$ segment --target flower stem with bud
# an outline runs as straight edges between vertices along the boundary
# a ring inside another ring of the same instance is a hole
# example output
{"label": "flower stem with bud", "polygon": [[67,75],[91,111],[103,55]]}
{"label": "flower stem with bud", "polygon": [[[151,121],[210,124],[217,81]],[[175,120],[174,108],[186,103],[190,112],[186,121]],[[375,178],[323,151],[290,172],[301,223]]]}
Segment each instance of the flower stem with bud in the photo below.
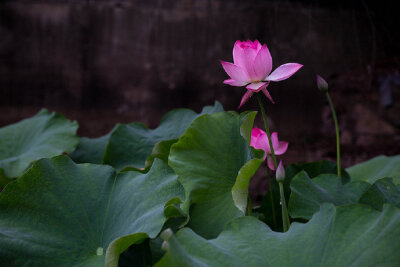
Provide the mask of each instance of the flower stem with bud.
{"label": "flower stem with bud", "polygon": [[[257,98],[263,119],[266,132],[268,139],[272,157],[274,164],[275,170],[279,169],[278,168],[278,167],[275,154],[269,129],[266,115],[265,111],[261,98],[260,93],[257,93]],[[283,181],[278,181],[280,192],[281,203],[282,211],[283,229],[285,233],[289,228],[290,224],[288,213],[285,196],[284,195],[283,185]]]}
{"label": "flower stem with bud", "polygon": [[281,160],[276,170],[276,181],[278,181],[281,200],[282,215],[283,227],[283,231],[285,232],[289,229],[290,225],[290,221],[287,208],[286,201],[284,193],[284,188],[283,184],[285,177],[285,170],[282,162]]}
{"label": "flower stem with bud", "polygon": [[316,78],[317,82],[317,86],[321,91],[325,92],[332,114],[334,120],[336,135],[337,156],[337,174],[340,178],[341,176],[341,171],[340,150],[340,142],[339,127],[336,112],[332,101],[329,94],[328,88],[328,84],[321,76],[317,75]]}
{"label": "flower stem with bud", "polygon": [[326,91],[326,96],[328,100],[333,117],[335,126],[336,136],[337,157],[337,174],[340,178],[341,176],[341,170],[340,151],[340,142],[339,127],[337,118],[333,103],[331,99],[328,91]]}

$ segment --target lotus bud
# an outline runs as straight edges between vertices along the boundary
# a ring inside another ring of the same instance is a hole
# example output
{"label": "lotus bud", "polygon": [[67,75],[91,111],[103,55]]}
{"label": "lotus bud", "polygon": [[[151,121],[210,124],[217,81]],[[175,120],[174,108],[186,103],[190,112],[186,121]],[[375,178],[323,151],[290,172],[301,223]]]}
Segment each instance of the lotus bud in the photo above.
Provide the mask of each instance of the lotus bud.
{"label": "lotus bud", "polygon": [[281,160],[277,168],[276,173],[276,181],[279,182],[283,182],[285,178],[285,170],[282,162]]}
{"label": "lotus bud", "polygon": [[328,84],[322,77],[317,74],[316,76],[317,82],[317,86],[321,91],[326,92],[328,91]]}

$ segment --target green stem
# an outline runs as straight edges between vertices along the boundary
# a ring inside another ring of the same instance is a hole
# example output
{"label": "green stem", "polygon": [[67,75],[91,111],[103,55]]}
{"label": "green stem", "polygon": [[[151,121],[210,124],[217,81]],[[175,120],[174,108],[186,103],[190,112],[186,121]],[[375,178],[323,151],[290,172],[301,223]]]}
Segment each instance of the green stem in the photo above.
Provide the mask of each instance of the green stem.
{"label": "green stem", "polygon": [[[272,144],[271,135],[269,129],[266,115],[264,107],[261,100],[260,93],[257,93],[257,98],[263,119],[266,132],[268,139],[272,157],[273,159],[275,170],[277,170],[277,163],[275,154],[274,149]],[[283,228],[285,232],[289,229],[290,223],[287,208],[286,202],[284,194],[283,186],[282,182],[279,182],[280,197],[281,199],[282,214]]]}
{"label": "green stem", "polygon": [[279,182],[279,186],[281,202],[282,214],[283,227],[283,231],[285,232],[289,229],[290,225],[290,222],[287,208],[286,201],[285,197],[284,192],[283,182]]}
{"label": "green stem", "polygon": [[275,206],[274,198],[272,190],[272,185],[274,181],[273,177],[269,174],[271,174],[269,169],[267,165],[266,166],[267,173],[267,177],[269,184],[269,190],[271,206],[272,217],[273,221],[274,229],[278,228],[277,227],[277,222]]}
{"label": "green stem", "polygon": [[337,155],[337,174],[340,178],[341,176],[341,171],[340,152],[340,144],[339,127],[338,122],[336,114],[333,103],[331,99],[328,91],[326,91],[326,96],[328,100],[333,117],[335,126],[336,133],[336,137]]}
{"label": "green stem", "polygon": [[260,93],[256,93],[258,102],[262,115],[265,127],[266,132],[268,139],[271,152],[272,157],[273,159],[275,170],[277,169],[277,163],[275,154],[274,149],[272,144],[271,135],[269,129],[266,115],[262,101],[260,95]]}

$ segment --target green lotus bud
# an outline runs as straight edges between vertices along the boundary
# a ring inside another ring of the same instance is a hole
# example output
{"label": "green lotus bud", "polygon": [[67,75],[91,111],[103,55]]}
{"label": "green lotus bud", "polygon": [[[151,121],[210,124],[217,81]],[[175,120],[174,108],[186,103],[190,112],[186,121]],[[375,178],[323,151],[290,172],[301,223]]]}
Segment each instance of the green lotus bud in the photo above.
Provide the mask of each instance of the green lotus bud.
{"label": "green lotus bud", "polygon": [[322,91],[327,92],[328,90],[328,84],[322,77],[317,74],[316,76],[317,82],[317,87]]}
{"label": "green lotus bud", "polygon": [[285,170],[282,162],[281,160],[277,168],[276,173],[276,178],[277,182],[283,182],[285,178]]}

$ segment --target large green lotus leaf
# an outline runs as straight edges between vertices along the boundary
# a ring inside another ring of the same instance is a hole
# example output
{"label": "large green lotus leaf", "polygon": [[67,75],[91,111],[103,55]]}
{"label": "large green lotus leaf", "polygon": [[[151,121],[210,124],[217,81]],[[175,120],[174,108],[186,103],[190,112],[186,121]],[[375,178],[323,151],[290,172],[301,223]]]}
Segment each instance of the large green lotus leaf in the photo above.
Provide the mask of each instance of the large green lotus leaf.
{"label": "large green lotus leaf", "polygon": [[[289,165],[286,169],[286,178],[291,179],[300,172],[303,171],[307,172],[308,175],[312,178],[316,177],[321,174],[337,174],[337,164],[334,162],[326,160],[320,160],[322,161],[309,162],[297,164],[293,164]],[[350,177],[346,170],[342,168],[341,170],[342,176],[342,182],[345,183],[350,181]]]}
{"label": "large green lotus leaf", "polygon": [[306,224],[293,223],[287,233],[274,232],[262,222],[252,217],[245,217],[234,219],[216,239],[207,240],[197,235],[190,229],[184,228],[168,238],[166,234],[162,234],[167,240],[163,247],[167,249],[167,253],[156,266],[160,267],[167,266],[187,267],[206,266],[225,266],[229,267],[236,266],[275,266],[279,267],[304,266],[361,266],[397,266],[400,260],[400,209],[390,205],[385,205],[382,212],[374,210],[367,206],[358,204],[335,207],[331,204],[324,204],[319,212]]}
{"label": "large green lotus leaf", "polygon": [[393,179],[394,183],[398,185],[400,184],[400,155],[395,156],[379,156],[362,163],[358,164],[346,169],[350,175],[352,181],[364,181],[372,183],[381,178],[389,177]]}
{"label": "large green lotus leaf", "polygon": [[[279,187],[274,177],[269,182],[269,190],[264,196],[260,207],[254,211],[263,214],[260,218],[270,226],[272,230],[277,231],[282,231],[282,215],[280,203],[280,196]],[[309,177],[313,178],[321,174],[337,174],[337,167],[336,163],[325,160],[320,161],[296,164],[292,164],[288,165],[285,169],[286,175],[285,179],[283,183],[285,194],[286,202],[289,203],[289,198],[291,194],[290,185],[293,178],[300,172],[305,171],[309,176]],[[343,168],[342,171],[342,183],[349,181],[349,176]],[[319,209],[319,205],[317,209]]]}
{"label": "large green lotus leaf", "polygon": [[[96,138],[89,138],[85,137],[81,138],[77,148],[70,156],[77,163],[88,163],[101,164],[111,135],[115,128],[111,132],[104,136]],[[156,144],[153,149],[150,155],[146,160],[145,165],[146,170],[150,168],[155,158],[158,158],[167,161],[171,145],[177,141],[177,139],[169,139],[171,140],[162,141]],[[132,167],[126,167],[126,168],[121,169],[125,171],[130,170],[138,170],[143,172],[145,170]]]}
{"label": "large green lotus leaf", "polygon": [[361,196],[368,188],[371,185],[365,182],[348,183],[343,185],[340,179],[335,174],[323,174],[311,179],[305,171],[302,171],[293,178],[290,185],[291,193],[289,203],[289,212],[292,218],[301,218],[310,219],[314,213],[318,211],[322,203],[331,203],[337,206],[352,203],[356,203]]}
{"label": "large green lotus leaf", "polygon": [[376,209],[381,210],[385,203],[389,203],[396,206],[400,208],[400,186],[394,184],[391,178],[385,178],[378,180],[366,190],[360,198],[358,202],[369,205]]}
{"label": "large green lotus leaf", "polygon": [[393,184],[391,179],[387,178],[379,180],[372,185],[366,182],[359,181],[342,184],[340,179],[336,175],[328,174],[323,174],[311,179],[306,172],[302,171],[294,177],[290,185],[291,190],[291,194],[289,202],[289,212],[292,218],[299,218],[310,219],[314,213],[318,212],[322,203],[331,203],[337,206],[356,203],[362,203],[370,205],[374,208],[381,209],[384,203],[389,203],[400,207],[400,192],[399,187]]}
{"label": "large green lotus leaf", "polygon": [[0,191],[1,193],[2,188],[10,182],[14,180],[12,178],[8,178],[6,175],[5,177],[4,170],[0,168]]}
{"label": "large green lotus leaf", "polygon": [[242,136],[246,141],[249,146],[251,142],[251,133],[253,128],[255,117],[256,119],[257,112],[255,111],[245,111],[240,114],[241,121],[241,125],[240,132]]}
{"label": "large green lotus leaf", "polygon": [[73,160],[77,163],[86,163],[101,164],[103,161],[103,157],[111,135],[115,128],[111,132],[106,135],[96,138],[90,138],[84,137],[80,138],[79,144],[74,152],[70,155]]}
{"label": "large green lotus leaf", "polygon": [[59,156],[54,158],[37,161],[23,176],[8,185],[0,195],[0,266],[105,266],[117,266],[119,255],[131,245],[143,242],[147,238],[154,238],[162,228],[167,218],[165,212],[171,203],[176,203],[177,197],[183,198],[183,189],[177,180],[177,176],[167,164],[157,159],[148,173],[126,172],[116,176],[114,171],[110,166],[89,164],[76,164],[66,156]]}
{"label": "large green lotus leaf", "polygon": [[152,165],[154,160],[157,158],[161,159],[167,163],[170,151],[171,146],[179,140],[177,139],[169,139],[171,140],[167,140],[159,142],[155,145],[152,151],[150,156],[146,159],[145,165],[145,169],[147,169]]}
{"label": "large green lotus leaf", "polygon": [[187,225],[206,238],[212,238],[218,235],[226,224],[233,218],[243,216],[247,206],[248,188],[249,181],[261,164],[264,152],[251,149],[240,133],[247,133],[255,117],[255,113],[247,113],[241,116],[232,112],[221,112],[213,114],[201,116],[192,123],[183,136],[171,148],[169,159],[169,164],[179,176],[179,180],[185,189],[186,198],[183,206],[183,210],[190,213],[190,221]]}
{"label": "large green lotus leaf", "polygon": [[111,135],[103,160],[103,163],[108,164],[119,170],[123,169],[127,167],[142,168],[149,167],[146,161],[151,155],[154,147],[160,142],[178,138],[182,135],[193,120],[199,116],[208,113],[213,113],[223,111],[222,105],[216,101],[214,106],[205,106],[200,114],[195,113],[193,110],[185,109],[176,109],[166,114],[162,119],[158,128],[154,129],[149,129],[141,123],[133,123],[125,125],[118,125]]}
{"label": "large green lotus leaf", "polygon": [[38,114],[31,118],[23,120],[17,123],[4,127],[0,129],[0,169],[4,169],[4,175],[11,178],[19,177],[29,166],[34,161],[43,158],[51,157],[62,154],[64,152],[69,153],[75,150],[78,143],[79,139],[76,135],[78,125],[76,121],[71,122],[63,116],[55,112],[49,113],[46,109],[42,109]]}

